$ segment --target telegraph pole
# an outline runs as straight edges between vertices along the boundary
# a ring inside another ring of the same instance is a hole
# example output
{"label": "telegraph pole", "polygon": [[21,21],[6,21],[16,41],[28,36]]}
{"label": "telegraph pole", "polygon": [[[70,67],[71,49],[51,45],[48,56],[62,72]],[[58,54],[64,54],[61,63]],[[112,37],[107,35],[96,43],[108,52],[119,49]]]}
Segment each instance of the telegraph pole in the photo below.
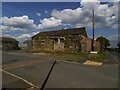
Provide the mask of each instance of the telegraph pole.
{"label": "telegraph pole", "polygon": [[92,20],[93,24],[92,25],[92,47],[91,51],[94,51],[94,10],[92,10],[93,15]]}

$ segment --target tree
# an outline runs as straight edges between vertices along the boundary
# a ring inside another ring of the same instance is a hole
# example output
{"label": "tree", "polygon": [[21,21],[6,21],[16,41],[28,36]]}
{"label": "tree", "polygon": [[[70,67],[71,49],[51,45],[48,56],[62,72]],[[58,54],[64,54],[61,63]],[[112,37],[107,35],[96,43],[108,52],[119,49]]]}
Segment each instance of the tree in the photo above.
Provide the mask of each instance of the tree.
{"label": "tree", "polygon": [[101,45],[100,46],[100,52],[102,52],[106,49],[107,49],[108,46],[110,46],[109,40],[104,37],[101,36],[97,38],[97,41],[99,41]]}
{"label": "tree", "polygon": [[120,49],[120,42],[118,42],[117,45]]}
{"label": "tree", "polygon": [[120,52],[120,42],[117,43],[118,48],[118,52]]}

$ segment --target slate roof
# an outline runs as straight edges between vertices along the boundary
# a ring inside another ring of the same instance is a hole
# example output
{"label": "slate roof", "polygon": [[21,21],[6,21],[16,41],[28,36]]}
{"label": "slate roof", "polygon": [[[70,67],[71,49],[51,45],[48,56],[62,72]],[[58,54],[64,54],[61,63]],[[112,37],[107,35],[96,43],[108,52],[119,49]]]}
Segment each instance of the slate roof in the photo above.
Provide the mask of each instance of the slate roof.
{"label": "slate roof", "polygon": [[18,42],[18,41],[13,38],[5,37],[0,37],[0,41],[7,41]]}
{"label": "slate roof", "polygon": [[45,32],[41,32],[32,37],[33,38],[39,36],[51,36],[64,35],[79,35],[77,34],[83,35],[87,37],[86,31],[85,27],[81,27],[83,28],[74,28],[68,29],[58,30]]}

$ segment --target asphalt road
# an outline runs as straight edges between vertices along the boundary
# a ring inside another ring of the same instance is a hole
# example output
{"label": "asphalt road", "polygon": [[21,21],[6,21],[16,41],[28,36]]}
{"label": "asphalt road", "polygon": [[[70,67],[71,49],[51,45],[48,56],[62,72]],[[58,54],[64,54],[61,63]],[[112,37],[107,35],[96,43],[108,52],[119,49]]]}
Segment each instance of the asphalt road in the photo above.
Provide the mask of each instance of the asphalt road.
{"label": "asphalt road", "polygon": [[[60,62],[58,60],[49,78],[45,87],[46,88],[118,88],[118,66],[116,65],[111,65],[95,66],[91,66],[87,65],[64,62]],[[3,84],[3,88],[24,88],[24,89],[32,87],[39,88],[41,87],[51,67],[53,63],[53,58],[55,57],[44,56],[44,55],[42,56],[26,54],[20,52],[16,53],[6,52],[7,53],[3,53],[3,74],[2,78]]]}
{"label": "asphalt road", "polygon": [[118,64],[119,63],[119,59],[120,53],[114,52],[106,52],[107,59],[108,59],[106,63],[111,64]]}
{"label": "asphalt road", "polygon": [[40,56],[42,55],[36,55],[28,53],[26,53],[22,51],[21,52],[17,51],[10,51],[12,52],[8,51],[10,52],[2,52],[2,64],[14,63],[19,62],[26,61],[39,59],[46,60],[47,59],[51,60],[55,57],[42,56],[44,55]]}

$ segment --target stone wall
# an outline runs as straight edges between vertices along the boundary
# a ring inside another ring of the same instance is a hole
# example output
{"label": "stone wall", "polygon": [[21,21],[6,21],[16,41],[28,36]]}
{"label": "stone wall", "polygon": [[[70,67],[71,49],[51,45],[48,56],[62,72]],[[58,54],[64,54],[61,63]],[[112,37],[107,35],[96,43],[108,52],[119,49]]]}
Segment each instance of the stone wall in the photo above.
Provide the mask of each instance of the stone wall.
{"label": "stone wall", "polygon": [[[41,36],[43,37],[39,36],[32,39],[32,41],[33,49],[36,50],[48,50],[52,51],[54,50],[58,51],[56,50],[64,51],[68,51],[72,52],[70,51],[76,52],[83,51],[81,52],[86,52],[91,51],[91,39],[86,37],[82,35],[61,35],[59,36]],[[94,41],[95,43],[95,50],[97,50],[98,52],[100,44],[98,42]]]}
{"label": "stone wall", "polygon": [[48,37],[44,36],[46,37],[38,37],[33,39],[32,42],[32,48],[35,50],[53,50],[53,40]]}
{"label": "stone wall", "polygon": [[18,42],[17,42],[5,41],[7,42],[2,42],[2,50],[15,50],[19,49],[18,44]]}
{"label": "stone wall", "polygon": [[71,51],[75,51],[76,52],[81,50],[81,44],[80,39],[81,41],[81,36],[79,35],[66,35],[65,38],[65,43],[64,41],[65,45],[65,50]]}
{"label": "stone wall", "polygon": [[63,35],[59,36],[51,36],[37,37],[32,39],[32,41],[33,49],[38,50],[38,49],[41,50],[60,50],[64,51],[65,50],[80,51],[81,49],[81,43],[80,45],[81,41],[80,43],[81,37],[80,35],[67,35],[61,36]]}
{"label": "stone wall", "polygon": [[[91,51],[92,43],[92,39],[88,38],[85,38],[86,44],[86,52],[89,51]],[[98,41],[94,40],[94,50],[98,52],[100,52],[100,43]]]}

